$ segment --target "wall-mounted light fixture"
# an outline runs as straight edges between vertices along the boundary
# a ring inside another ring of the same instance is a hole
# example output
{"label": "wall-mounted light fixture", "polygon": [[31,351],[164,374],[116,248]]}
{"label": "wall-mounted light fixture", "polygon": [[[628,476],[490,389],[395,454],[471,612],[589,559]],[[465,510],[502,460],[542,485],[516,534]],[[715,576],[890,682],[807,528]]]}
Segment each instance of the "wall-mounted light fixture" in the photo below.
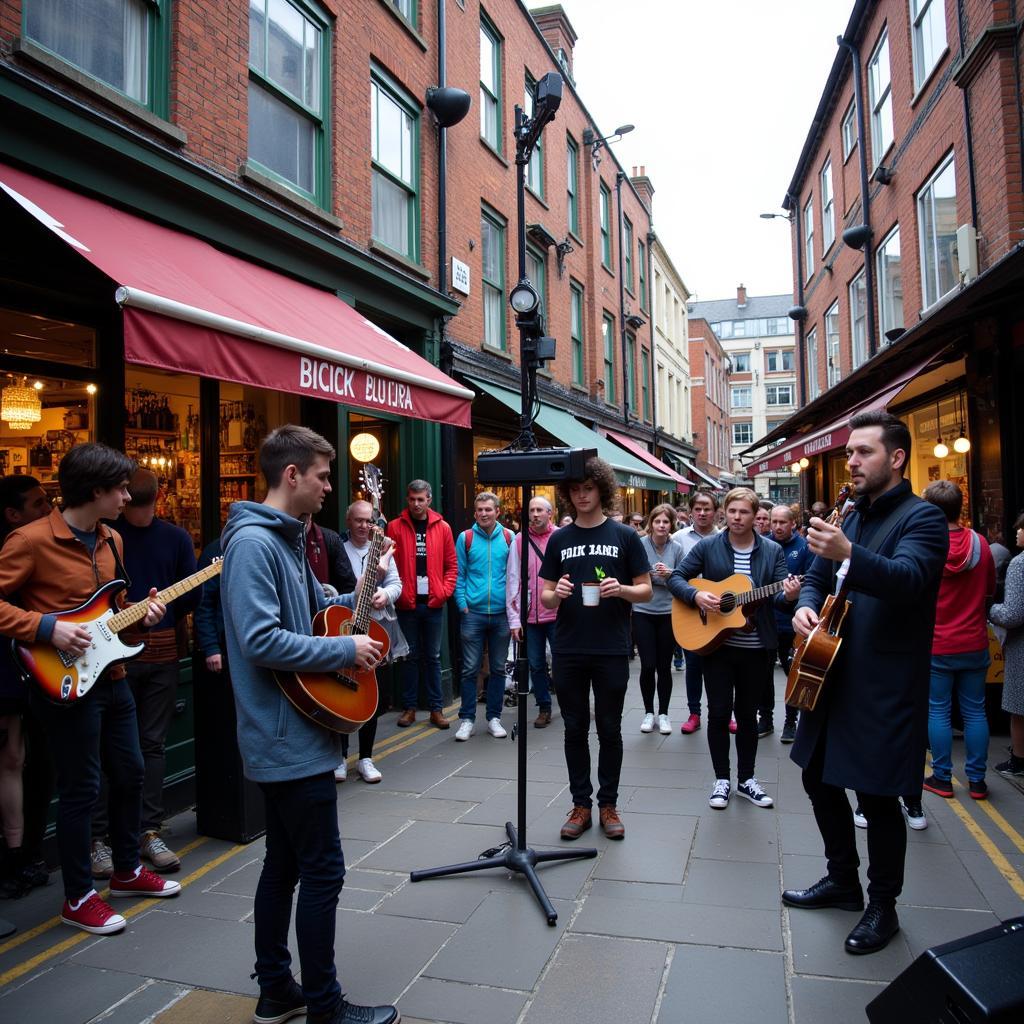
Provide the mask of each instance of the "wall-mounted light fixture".
{"label": "wall-mounted light fixture", "polygon": [[636,127],[631,124],[625,124],[618,127],[609,136],[598,137],[593,129],[588,128],[583,131],[582,136],[584,146],[591,147],[591,159],[593,170],[596,172],[601,161],[599,154],[601,147],[618,140],[623,136],[633,131]]}

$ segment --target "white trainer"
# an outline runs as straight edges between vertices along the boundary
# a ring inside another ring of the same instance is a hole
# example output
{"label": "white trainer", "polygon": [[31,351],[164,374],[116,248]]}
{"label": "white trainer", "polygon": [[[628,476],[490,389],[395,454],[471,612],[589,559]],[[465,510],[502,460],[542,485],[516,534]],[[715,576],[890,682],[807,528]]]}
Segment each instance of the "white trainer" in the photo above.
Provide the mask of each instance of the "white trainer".
{"label": "white trainer", "polygon": [[672,732],[672,725],[668,716],[663,714],[658,716],[658,728],[661,735],[670,735]]}
{"label": "white trainer", "polygon": [[653,732],[655,720],[655,717],[653,713],[646,713],[643,719],[640,729],[641,733],[649,734],[649,733]]}
{"label": "white trainer", "polygon": [[370,784],[380,783],[382,776],[380,772],[375,766],[371,758],[362,758],[357,761],[356,766],[356,771],[363,781]]}
{"label": "white trainer", "polygon": [[461,719],[454,738],[457,741],[466,741],[473,735],[475,727],[473,720],[469,719]]}
{"label": "white trainer", "polygon": [[749,800],[757,806],[765,808],[769,808],[773,806],[773,800],[763,789],[758,781],[754,776],[738,785],[737,790],[738,795],[742,796]]}
{"label": "white trainer", "polygon": [[342,761],[334,770],[334,777],[336,782],[341,783],[346,781],[347,777],[347,761]]}
{"label": "white trainer", "polygon": [[727,807],[729,801],[731,788],[729,779],[718,779],[715,783],[712,793],[709,799],[709,806],[714,809],[723,809]]}
{"label": "white trainer", "polygon": [[495,717],[489,720],[487,728],[490,735],[495,738],[507,738],[507,732],[501,724],[500,718]]}

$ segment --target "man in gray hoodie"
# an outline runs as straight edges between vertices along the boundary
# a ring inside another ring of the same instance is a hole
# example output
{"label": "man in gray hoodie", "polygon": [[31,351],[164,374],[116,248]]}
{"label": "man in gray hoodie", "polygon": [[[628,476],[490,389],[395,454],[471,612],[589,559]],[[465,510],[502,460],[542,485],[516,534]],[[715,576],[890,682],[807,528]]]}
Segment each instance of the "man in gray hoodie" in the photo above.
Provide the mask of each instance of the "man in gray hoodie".
{"label": "man in gray hoodie", "polygon": [[[222,537],[224,556],[221,587],[226,642],[237,711],[239,747],[246,775],[261,786],[266,803],[266,853],[254,905],[256,972],[261,992],[254,1017],[255,1024],[277,1024],[306,1012],[312,1024],[395,1024],[400,1018],[393,1006],[360,1007],[345,1000],[337,979],[334,957],[336,905],[346,872],[338,827],[334,770],[340,759],[340,737],[302,715],[288,700],[274,678],[274,670],[322,672],[353,665],[365,670],[377,666],[382,645],[366,636],[312,637],[310,620],[326,601],[307,564],[302,514],[317,514],[331,489],[329,478],[334,449],[323,437],[302,426],[286,425],[272,432],[261,445],[259,460],[269,490],[263,503],[233,503]],[[303,986],[294,982],[287,943],[295,882],[300,882],[295,924]],[[335,599],[351,607],[352,594]]]}

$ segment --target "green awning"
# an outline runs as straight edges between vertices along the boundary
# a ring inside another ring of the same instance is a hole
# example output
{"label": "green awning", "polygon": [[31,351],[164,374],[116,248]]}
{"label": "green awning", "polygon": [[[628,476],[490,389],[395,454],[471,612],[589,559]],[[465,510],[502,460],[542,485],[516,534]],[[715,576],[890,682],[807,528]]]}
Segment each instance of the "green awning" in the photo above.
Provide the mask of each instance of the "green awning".
{"label": "green awning", "polygon": [[[581,423],[571,414],[543,402],[535,422],[538,426],[569,447],[592,448],[615,469],[620,486],[659,491],[675,492],[675,482],[668,477],[656,472],[621,448]],[[519,415],[521,409],[521,398],[519,394],[497,385],[466,375],[470,382],[505,405]]]}

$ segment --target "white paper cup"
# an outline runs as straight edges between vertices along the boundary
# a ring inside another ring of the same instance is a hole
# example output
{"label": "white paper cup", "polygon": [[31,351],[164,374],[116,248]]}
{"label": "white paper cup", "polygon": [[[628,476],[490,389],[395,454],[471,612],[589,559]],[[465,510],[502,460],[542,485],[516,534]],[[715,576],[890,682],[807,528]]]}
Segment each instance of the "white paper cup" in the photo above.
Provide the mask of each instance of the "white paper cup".
{"label": "white paper cup", "polygon": [[584,606],[591,607],[599,606],[600,600],[600,583],[586,583],[582,584],[582,602]]}

